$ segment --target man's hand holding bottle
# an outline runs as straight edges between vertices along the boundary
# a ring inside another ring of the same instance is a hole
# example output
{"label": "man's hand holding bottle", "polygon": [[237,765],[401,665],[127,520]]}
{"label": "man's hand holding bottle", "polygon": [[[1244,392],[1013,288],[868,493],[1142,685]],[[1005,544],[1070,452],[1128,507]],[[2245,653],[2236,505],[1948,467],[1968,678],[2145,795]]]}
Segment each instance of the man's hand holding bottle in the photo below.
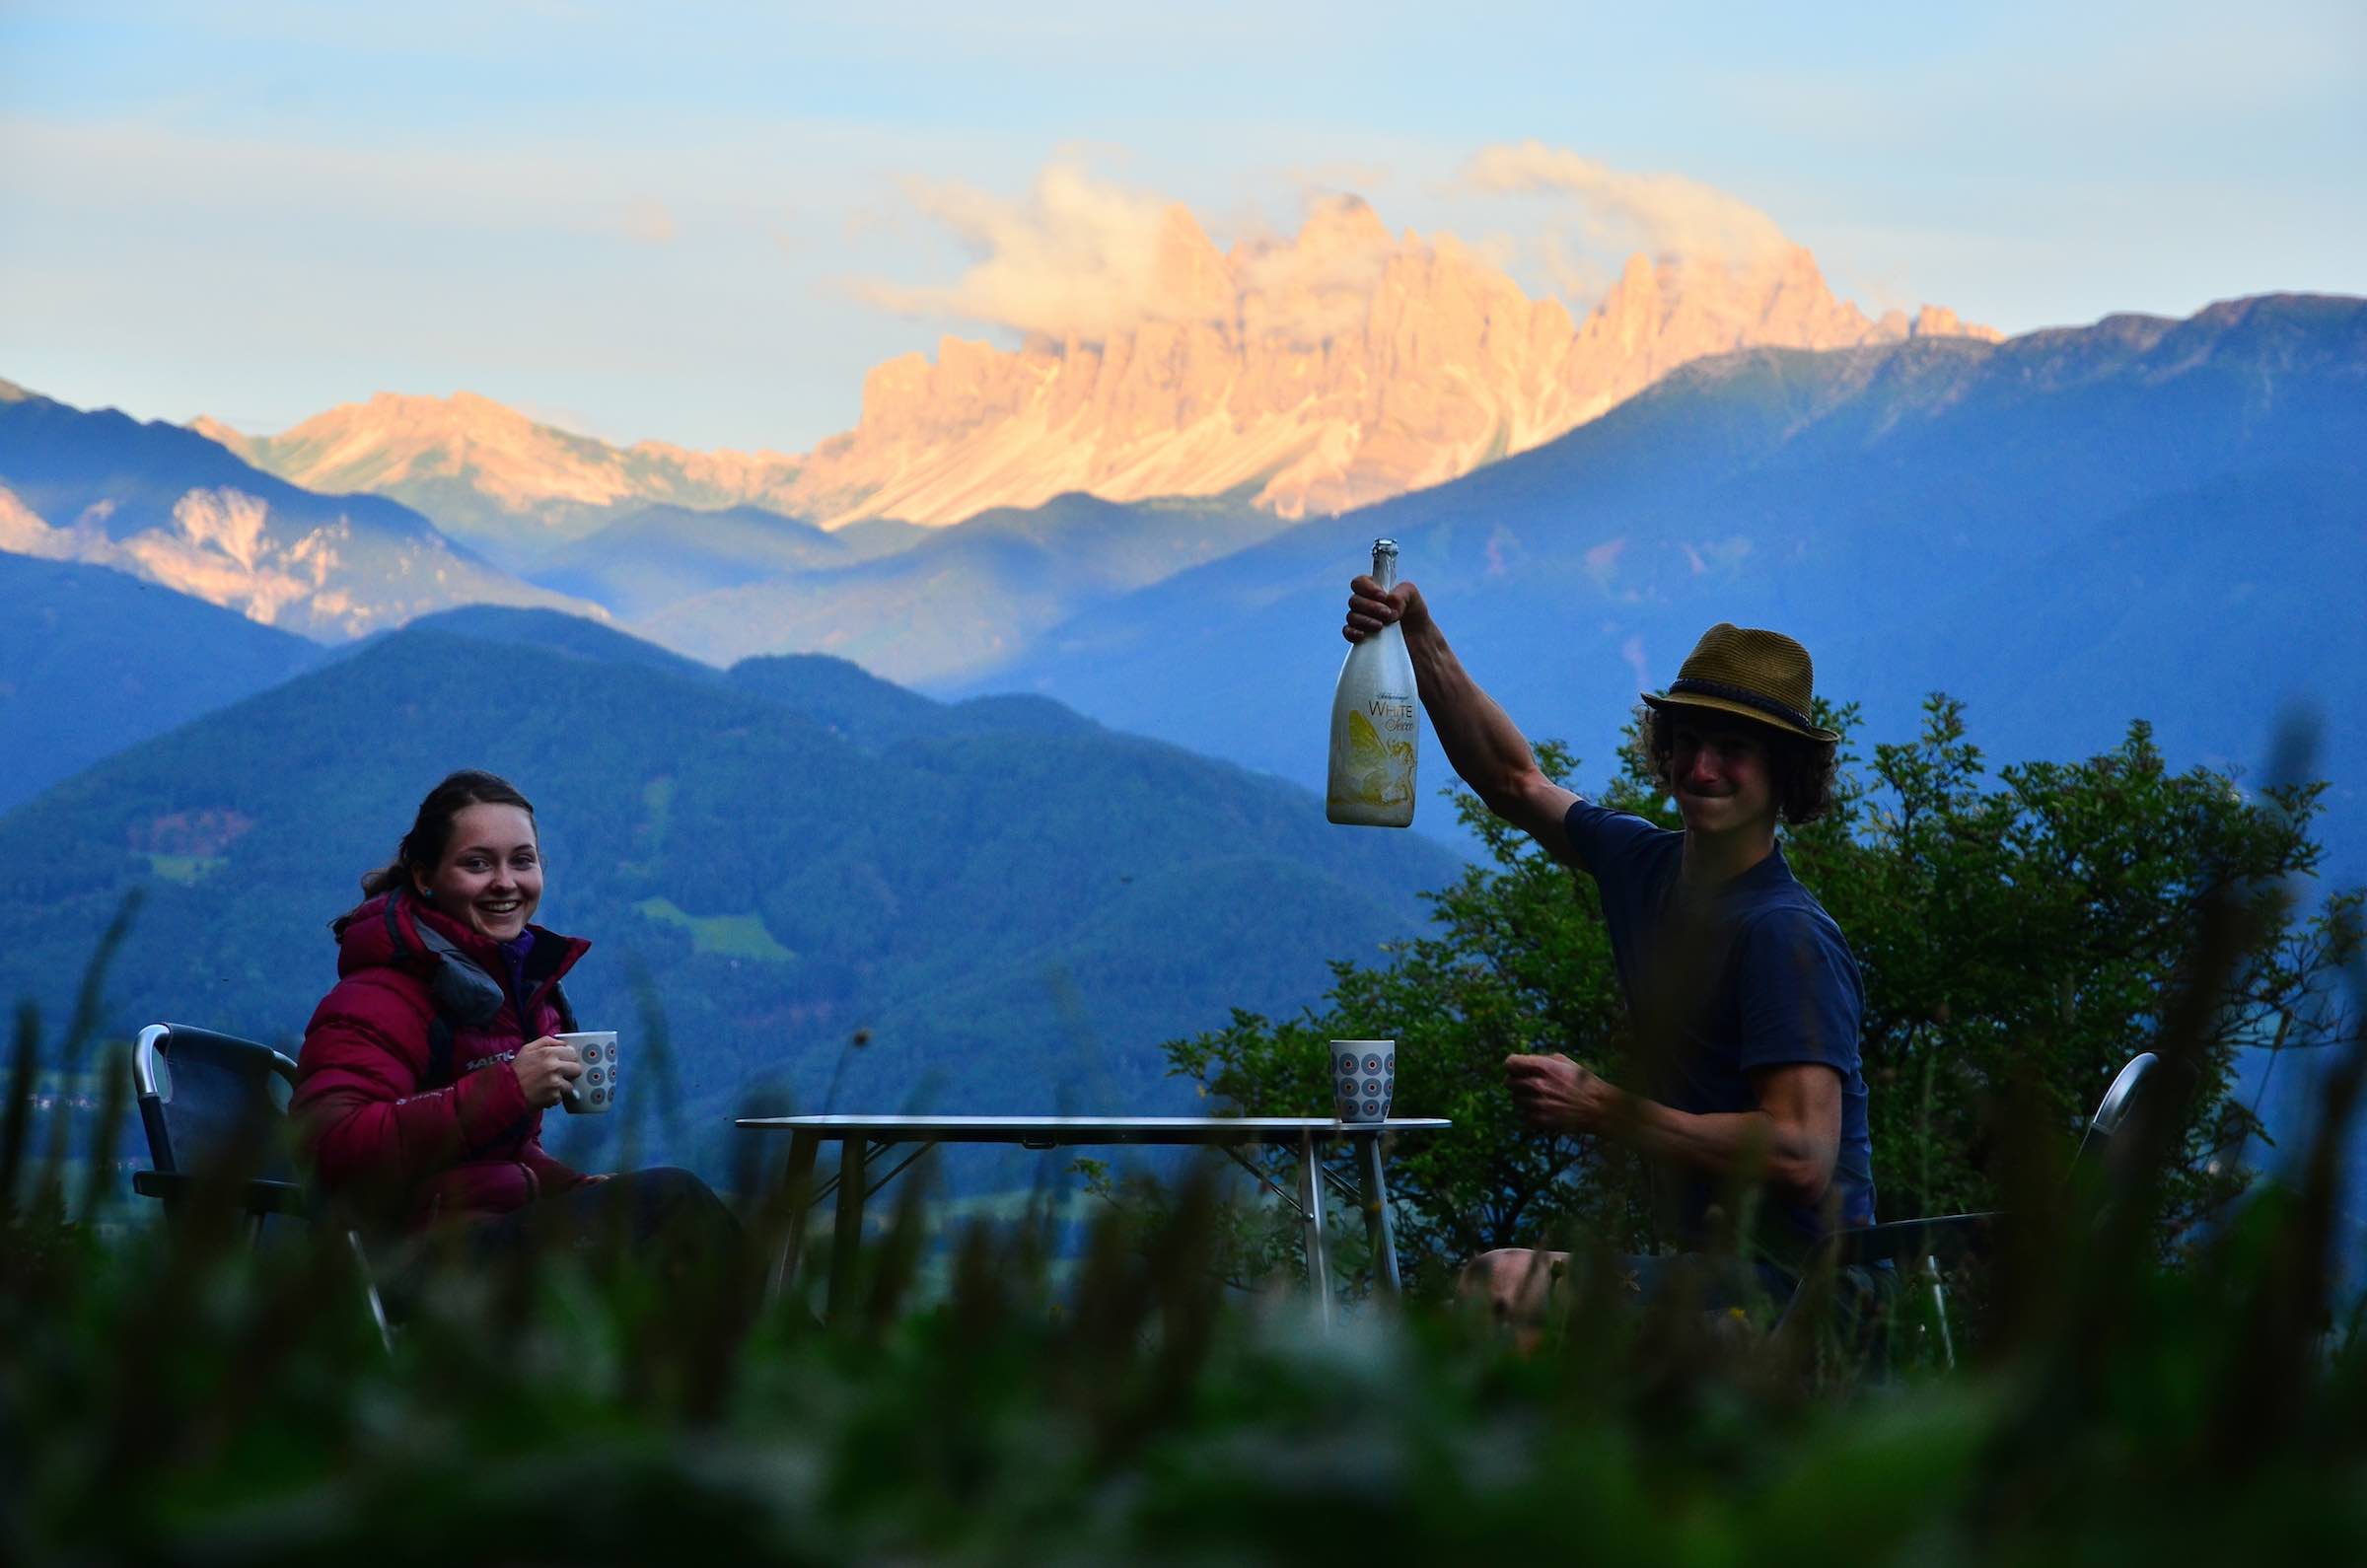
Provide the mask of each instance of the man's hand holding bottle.
{"label": "man's hand holding bottle", "polygon": [[1405,580],[1385,591],[1369,573],[1352,579],[1343,636],[1352,643],[1358,643],[1391,623],[1399,623],[1411,636],[1428,624],[1427,608],[1417,585]]}

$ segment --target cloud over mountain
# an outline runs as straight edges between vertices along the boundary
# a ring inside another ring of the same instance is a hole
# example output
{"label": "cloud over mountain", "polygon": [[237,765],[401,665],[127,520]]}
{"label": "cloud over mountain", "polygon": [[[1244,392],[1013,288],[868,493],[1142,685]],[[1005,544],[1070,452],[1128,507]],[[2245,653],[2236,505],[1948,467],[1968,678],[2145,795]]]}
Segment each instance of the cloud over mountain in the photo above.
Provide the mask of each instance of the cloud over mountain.
{"label": "cloud over mountain", "polygon": [[1562,195],[1573,199],[1581,207],[1583,231],[1598,245],[1639,244],[1656,256],[1757,265],[1779,259],[1792,245],[1772,218],[1738,198],[1692,178],[1675,174],[1636,174],[1620,171],[1568,149],[1548,147],[1535,140],[1485,147],[1465,166],[1464,182],[1479,190]]}
{"label": "cloud over mountain", "polygon": [[[1343,328],[1379,277],[1390,247],[1386,228],[1357,245],[1315,249],[1287,237],[1254,236],[1231,247],[1232,278],[1207,260],[1219,249],[1184,204],[1097,178],[1073,158],[1047,165],[1025,195],[1015,199],[956,183],[912,179],[903,188],[914,210],[954,236],[974,258],[950,285],[906,285],[872,279],[856,286],[859,298],[899,315],[954,318],[1041,337],[1098,343],[1141,323],[1228,322],[1242,294],[1287,297],[1314,317],[1267,323],[1311,340]],[[1560,197],[1575,213],[1577,232],[1589,249],[1618,257],[1640,249],[1653,258],[1757,267],[1778,262],[1793,247],[1773,218],[1732,195],[1678,173],[1632,173],[1535,140],[1486,146],[1466,163],[1460,182],[1472,191]],[[1311,220],[1368,205],[1352,191],[1308,187],[1304,204]],[[1566,256],[1566,241],[1549,234],[1544,246],[1565,248],[1553,269],[1564,279],[1585,275],[1594,285],[1579,291],[1591,299],[1610,278]],[[1451,246],[1462,243],[1442,231],[1430,243]]]}
{"label": "cloud over mountain", "polygon": [[865,300],[899,314],[949,316],[1025,332],[1097,341],[1140,322],[1205,320],[1228,303],[1204,278],[1171,263],[1207,240],[1185,207],[1095,179],[1075,163],[1055,163],[1042,171],[1030,194],[1016,201],[959,184],[914,180],[904,187],[914,206],[952,232],[978,258],[956,282],[943,286],[914,288],[873,281],[858,291]]}

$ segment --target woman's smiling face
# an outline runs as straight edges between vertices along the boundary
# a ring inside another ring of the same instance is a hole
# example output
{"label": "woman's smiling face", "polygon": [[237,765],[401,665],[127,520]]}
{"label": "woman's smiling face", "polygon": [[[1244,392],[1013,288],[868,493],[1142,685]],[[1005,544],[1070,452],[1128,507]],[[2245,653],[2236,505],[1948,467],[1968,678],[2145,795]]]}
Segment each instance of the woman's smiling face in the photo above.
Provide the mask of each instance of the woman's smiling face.
{"label": "woman's smiling face", "polygon": [[533,815],[515,806],[479,803],[465,808],[454,817],[447,850],[432,877],[418,878],[417,889],[441,912],[497,941],[518,937],[538,908],[544,876]]}

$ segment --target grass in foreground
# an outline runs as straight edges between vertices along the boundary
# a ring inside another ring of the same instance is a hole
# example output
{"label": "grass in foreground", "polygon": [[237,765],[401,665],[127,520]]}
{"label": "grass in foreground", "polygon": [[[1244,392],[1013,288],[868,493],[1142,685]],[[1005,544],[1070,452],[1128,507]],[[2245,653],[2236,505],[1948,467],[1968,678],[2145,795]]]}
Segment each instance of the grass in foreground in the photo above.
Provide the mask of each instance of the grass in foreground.
{"label": "grass in foreground", "polygon": [[[422,1297],[390,1356],[368,1321],[340,1234],[302,1226],[260,1247],[226,1202],[102,1242],[103,1191],[69,1205],[59,1156],[28,1147],[36,1029],[24,1015],[0,1143],[0,1555],[9,1560],[315,1561],[391,1559],[1114,1562],[1571,1555],[1658,1562],[2361,1560],[2367,1537],[2367,1363],[2326,1310],[2337,1163],[2367,1062],[2355,1037],[2329,1078],[2323,1121],[2290,1185],[2263,1189],[2187,1260],[2166,1264],[2148,1238],[2176,1105],[2141,1117],[2098,1181],[2064,1192],[2048,1150],[2025,1150],[2002,1244],[1977,1276],[1981,1311],[1961,1371],[1820,1358],[1810,1343],[1741,1333],[1694,1313],[1633,1318],[1577,1291],[1536,1356],[1515,1356],[1494,1328],[1434,1303],[1368,1304],[1327,1336],[1290,1296],[1244,1296],[1219,1281],[1228,1216],[1211,1185],[1183,1182],[1151,1231],[1113,1213],[1055,1283],[1048,1214],[975,1224],[955,1245],[948,1283],[917,1305],[925,1221],[915,1186],[866,1256],[853,1310],[823,1325],[809,1291],[767,1304],[759,1287],[798,1191],[751,1192],[746,1247],[701,1269],[615,1250],[448,1275]],[[2235,909],[2221,910],[2160,1046],[2174,1066],[2216,1004]]]}

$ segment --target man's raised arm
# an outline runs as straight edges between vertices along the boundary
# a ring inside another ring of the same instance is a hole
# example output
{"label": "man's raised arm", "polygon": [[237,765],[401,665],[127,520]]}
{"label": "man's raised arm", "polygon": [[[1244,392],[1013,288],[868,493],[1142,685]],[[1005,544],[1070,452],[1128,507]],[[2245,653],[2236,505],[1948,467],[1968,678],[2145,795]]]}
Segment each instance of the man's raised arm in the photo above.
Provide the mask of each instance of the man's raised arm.
{"label": "man's raised arm", "polygon": [[1558,859],[1570,856],[1564,819],[1578,797],[1543,776],[1526,740],[1506,714],[1467,674],[1429,613],[1418,588],[1408,580],[1384,593],[1372,576],[1354,578],[1343,634],[1352,644],[1394,622],[1402,627],[1422,703],[1452,766],[1495,815],[1525,831]]}

